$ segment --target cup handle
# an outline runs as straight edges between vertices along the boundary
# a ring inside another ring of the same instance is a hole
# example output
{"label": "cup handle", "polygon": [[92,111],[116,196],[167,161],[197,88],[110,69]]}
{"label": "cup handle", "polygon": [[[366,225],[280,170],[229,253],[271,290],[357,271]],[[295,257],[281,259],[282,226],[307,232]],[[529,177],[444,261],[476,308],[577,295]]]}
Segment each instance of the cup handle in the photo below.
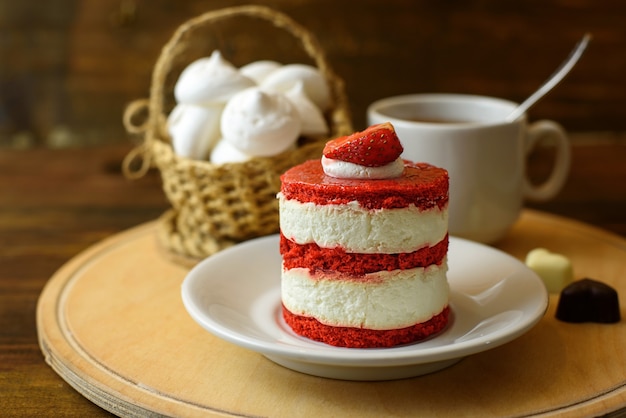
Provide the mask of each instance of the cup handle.
{"label": "cup handle", "polygon": [[558,123],[547,120],[543,120],[532,123],[528,128],[526,135],[526,156],[530,153],[538,143],[545,139],[551,139],[556,149],[556,155],[554,165],[551,173],[547,180],[541,184],[537,185],[533,185],[525,175],[524,180],[524,196],[530,200],[539,201],[545,201],[552,198],[561,190],[565,183],[570,170],[571,158],[571,153],[570,146],[566,132]]}

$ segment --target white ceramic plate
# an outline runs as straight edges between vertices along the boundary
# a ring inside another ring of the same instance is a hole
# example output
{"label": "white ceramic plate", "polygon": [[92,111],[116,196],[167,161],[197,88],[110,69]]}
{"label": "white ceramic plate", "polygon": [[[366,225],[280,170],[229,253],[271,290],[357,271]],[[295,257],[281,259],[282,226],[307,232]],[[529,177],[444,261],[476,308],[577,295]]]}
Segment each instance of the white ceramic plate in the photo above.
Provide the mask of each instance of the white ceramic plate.
{"label": "white ceramic plate", "polygon": [[182,300],[191,317],[209,332],[232,343],[260,353],[278,364],[300,372],[323,377],[351,380],[385,380],[411,377],[433,372],[450,366],[466,356],[491,349],[512,340],[526,332],[542,318],[548,306],[548,294],[540,278],[520,261],[491,247],[458,238],[451,237],[448,257],[449,267],[448,278],[451,289],[451,320],[446,329],[434,337],[418,343],[391,348],[375,349],[355,349],[335,347],[309,340],[294,334],[282,319],[280,300],[280,280],[281,258],[278,251],[278,236],[274,235],[245,242],[220,252],[202,261],[189,272],[182,285]]}

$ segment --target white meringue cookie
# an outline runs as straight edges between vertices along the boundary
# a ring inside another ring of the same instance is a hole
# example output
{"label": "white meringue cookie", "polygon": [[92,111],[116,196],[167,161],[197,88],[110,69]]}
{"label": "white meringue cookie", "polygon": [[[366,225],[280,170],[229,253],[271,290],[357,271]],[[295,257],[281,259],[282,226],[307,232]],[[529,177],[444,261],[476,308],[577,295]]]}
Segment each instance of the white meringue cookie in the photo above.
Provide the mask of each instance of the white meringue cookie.
{"label": "white meringue cookie", "polygon": [[233,146],[230,142],[223,139],[220,139],[215,146],[211,152],[210,161],[215,164],[232,163],[236,163],[245,162],[253,157],[241,151],[237,148]]}
{"label": "white meringue cookie", "polygon": [[[247,161],[253,158],[253,156],[247,154],[234,147],[230,142],[223,139],[220,139],[212,150],[210,157],[210,161],[215,164],[234,163],[239,163]],[[295,150],[297,147],[295,143],[287,149]]]}
{"label": "white meringue cookie", "polygon": [[297,110],[301,121],[301,134],[305,136],[317,136],[328,135],[329,129],[322,113],[316,105],[309,99],[304,90],[303,82],[299,81],[289,90],[284,95],[290,100]]}
{"label": "white meringue cookie", "polygon": [[292,88],[299,80],[304,84],[304,90],[309,98],[321,111],[325,111],[329,108],[331,101],[330,90],[327,81],[317,68],[309,65],[301,64],[289,64],[281,67],[270,73],[263,81],[260,85],[264,90],[272,92],[285,92]]}
{"label": "white meringue cookie", "polygon": [[178,104],[172,111],[168,117],[167,124],[168,131],[172,139],[172,145],[176,154],[183,157],[199,160],[204,160],[208,155],[208,153],[220,136],[220,121],[223,105],[207,106],[200,106],[185,104]]}
{"label": "white meringue cookie", "polygon": [[174,95],[178,103],[202,105],[219,103],[223,104],[238,92],[255,85],[254,81],[243,75],[233,65],[223,58],[220,52],[215,50],[210,57],[198,59],[187,66],[182,72],[174,88]]}
{"label": "white meringue cookie", "polygon": [[221,118],[221,127],[222,137],[244,153],[254,156],[272,156],[287,150],[297,139],[300,133],[301,122],[296,108],[283,94],[266,92],[256,87],[242,91],[234,96],[226,105]]}
{"label": "white meringue cookie", "polygon": [[241,74],[251,79],[259,84],[271,73],[283,65],[278,62],[270,60],[261,60],[259,61],[255,61],[241,67],[239,70]]}

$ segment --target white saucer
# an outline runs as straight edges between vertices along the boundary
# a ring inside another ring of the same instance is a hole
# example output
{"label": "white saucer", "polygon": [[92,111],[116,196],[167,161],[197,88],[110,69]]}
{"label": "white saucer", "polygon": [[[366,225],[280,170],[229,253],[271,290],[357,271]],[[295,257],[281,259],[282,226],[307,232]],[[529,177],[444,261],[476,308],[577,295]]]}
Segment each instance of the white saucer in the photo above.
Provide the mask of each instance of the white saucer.
{"label": "white saucer", "polygon": [[535,325],[545,313],[548,303],[548,293],[540,278],[522,262],[491,247],[458,238],[451,237],[448,258],[452,316],[447,328],[435,337],[415,344],[383,349],[355,349],[334,347],[298,336],[283,322],[280,306],[280,281],[281,259],[278,249],[278,235],[248,241],[217,253],[201,262],[190,271],[182,285],[182,300],[191,317],[209,332],[232,343],[260,353],[278,364],[303,373],[324,377],[349,380],[386,380],[412,377],[440,370],[457,362],[466,356],[494,348],[518,337]]}

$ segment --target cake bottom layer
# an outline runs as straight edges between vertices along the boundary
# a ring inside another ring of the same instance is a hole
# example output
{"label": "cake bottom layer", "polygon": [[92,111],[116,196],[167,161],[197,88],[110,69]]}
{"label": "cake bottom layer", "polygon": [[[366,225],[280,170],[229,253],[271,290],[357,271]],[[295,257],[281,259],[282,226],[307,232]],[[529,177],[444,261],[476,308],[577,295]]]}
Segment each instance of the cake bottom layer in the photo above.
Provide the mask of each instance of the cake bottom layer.
{"label": "cake bottom layer", "polygon": [[376,330],[361,328],[331,326],[323,324],[314,318],[293,314],[283,305],[282,310],[284,319],[295,333],[310,339],[328,344],[333,346],[353,348],[384,348],[421,341],[443,330],[449,321],[449,306],[445,307],[442,312],[434,316],[427,321],[407,327],[388,330]]}

